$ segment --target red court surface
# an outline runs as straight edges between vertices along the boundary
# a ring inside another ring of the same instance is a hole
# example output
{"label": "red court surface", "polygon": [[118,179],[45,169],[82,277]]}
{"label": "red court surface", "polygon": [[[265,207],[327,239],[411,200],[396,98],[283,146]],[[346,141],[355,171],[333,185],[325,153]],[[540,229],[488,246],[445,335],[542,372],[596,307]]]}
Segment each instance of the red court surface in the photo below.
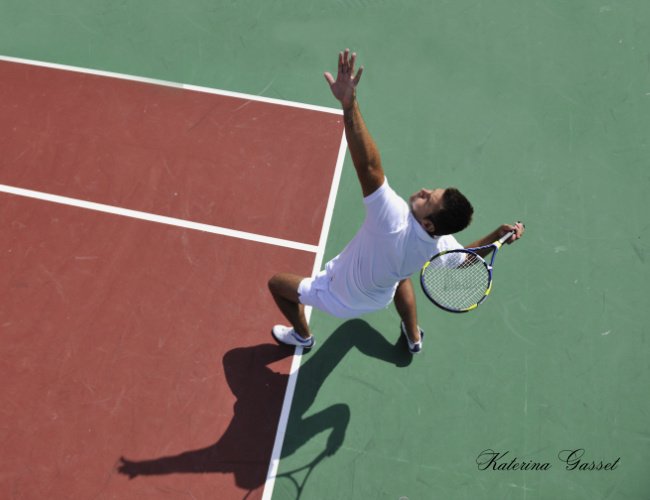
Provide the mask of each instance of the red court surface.
{"label": "red court surface", "polygon": [[316,245],[319,238],[343,130],[342,115],[315,111],[125,80],[0,61],[0,183],[85,200]]}
{"label": "red court surface", "polygon": [[[0,498],[57,499],[261,498],[293,351],[273,344],[269,328],[282,318],[265,286],[272,273],[285,270],[310,275],[316,255],[306,252],[0,193],[1,260],[0,270]],[[70,73],[0,64],[2,93],[0,183],[292,239],[317,243],[342,135],[340,116],[262,103]],[[281,123],[301,134],[297,143],[285,133],[270,135]],[[272,203],[269,193],[292,192],[288,199]]]}

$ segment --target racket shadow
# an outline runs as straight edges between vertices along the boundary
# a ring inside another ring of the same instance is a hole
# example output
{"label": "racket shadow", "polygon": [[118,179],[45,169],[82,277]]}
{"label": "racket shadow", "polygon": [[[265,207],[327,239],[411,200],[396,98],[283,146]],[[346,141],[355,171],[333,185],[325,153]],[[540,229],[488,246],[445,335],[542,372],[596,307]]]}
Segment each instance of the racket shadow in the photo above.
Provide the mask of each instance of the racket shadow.
{"label": "racket shadow", "polygon": [[367,356],[400,367],[407,367],[412,362],[412,355],[408,353],[405,340],[399,333],[396,342],[392,345],[376,330],[363,320],[354,319],[341,325],[301,366],[284,441],[281,458],[285,458],[293,454],[313,438],[324,431],[329,433],[324,449],[314,456],[300,458],[308,463],[304,466],[279,473],[275,478],[287,481],[295,488],[295,495],[290,498],[299,499],[311,474],[321,461],[335,454],[344,443],[346,431],[351,417],[350,407],[344,403],[337,403],[315,413],[309,414],[310,409],[327,378],[350,351],[355,349]]}
{"label": "racket shadow", "polygon": [[[261,456],[260,450],[271,450],[275,438],[277,417],[280,413],[288,376],[274,371],[268,365],[294,354],[292,349],[271,344],[232,349],[223,356],[223,366],[228,386],[237,399],[234,406],[234,415],[227,429],[217,441],[209,446],[174,455],[144,460],[131,460],[121,456],[116,471],[132,479],[140,476],[161,475],[176,473],[232,473],[238,487],[253,491],[265,483],[269,456]],[[326,447],[308,463],[311,470],[323,459],[334,454],[342,445],[351,415],[348,404],[338,403],[312,415],[307,414],[325,380],[347,354],[355,348],[366,355],[401,367],[410,364],[411,357],[399,340],[392,345],[377,331],[361,320],[353,320],[345,323],[311,353],[301,368],[281,457],[289,456],[318,434],[329,431]],[[274,418],[264,418],[270,414]]]}

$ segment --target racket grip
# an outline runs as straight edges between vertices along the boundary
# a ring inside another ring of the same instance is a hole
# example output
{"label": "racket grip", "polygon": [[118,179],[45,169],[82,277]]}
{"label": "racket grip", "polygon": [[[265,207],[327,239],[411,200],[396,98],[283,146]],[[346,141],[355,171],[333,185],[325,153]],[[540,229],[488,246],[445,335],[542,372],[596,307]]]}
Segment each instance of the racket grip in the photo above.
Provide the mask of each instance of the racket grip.
{"label": "racket grip", "polygon": [[515,234],[515,233],[514,229],[513,231],[510,231],[503,236],[498,240],[501,245],[503,244],[511,237]]}
{"label": "racket grip", "polygon": [[[507,233],[502,237],[498,240],[501,245],[505,243],[511,236],[515,234],[516,231],[512,230]],[[517,221],[517,224],[522,224],[525,228],[525,226],[521,221]]]}

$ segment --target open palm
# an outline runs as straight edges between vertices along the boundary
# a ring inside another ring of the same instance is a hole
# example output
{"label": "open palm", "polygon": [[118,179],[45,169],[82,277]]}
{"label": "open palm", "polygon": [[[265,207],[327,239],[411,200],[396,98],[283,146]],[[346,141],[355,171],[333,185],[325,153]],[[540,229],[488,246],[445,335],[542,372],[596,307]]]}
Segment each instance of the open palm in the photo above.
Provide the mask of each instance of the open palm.
{"label": "open palm", "polygon": [[343,52],[339,53],[338,64],[338,72],[335,80],[330,72],[325,72],[324,75],[335,98],[340,101],[343,108],[347,109],[353,105],[356,93],[356,87],[360,80],[363,70],[361,66],[355,76],[354,67],[356,59],[356,53],[350,54],[349,48]]}

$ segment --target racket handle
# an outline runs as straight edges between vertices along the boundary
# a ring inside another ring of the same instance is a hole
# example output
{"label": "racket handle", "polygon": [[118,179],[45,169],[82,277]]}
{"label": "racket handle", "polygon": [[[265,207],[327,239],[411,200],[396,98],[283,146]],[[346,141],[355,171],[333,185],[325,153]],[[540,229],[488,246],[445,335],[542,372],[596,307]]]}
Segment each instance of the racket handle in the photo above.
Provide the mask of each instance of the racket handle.
{"label": "racket handle", "polygon": [[[511,236],[515,234],[515,231],[513,230],[507,233],[497,241],[501,244],[499,245],[501,245],[505,243]],[[522,221],[517,221],[517,223],[524,224],[520,222]]]}
{"label": "racket handle", "polygon": [[504,244],[507,240],[515,234],[515,233],[514,229],[513,231],[510,231],[500,238],[498,241],[500,245]]}

